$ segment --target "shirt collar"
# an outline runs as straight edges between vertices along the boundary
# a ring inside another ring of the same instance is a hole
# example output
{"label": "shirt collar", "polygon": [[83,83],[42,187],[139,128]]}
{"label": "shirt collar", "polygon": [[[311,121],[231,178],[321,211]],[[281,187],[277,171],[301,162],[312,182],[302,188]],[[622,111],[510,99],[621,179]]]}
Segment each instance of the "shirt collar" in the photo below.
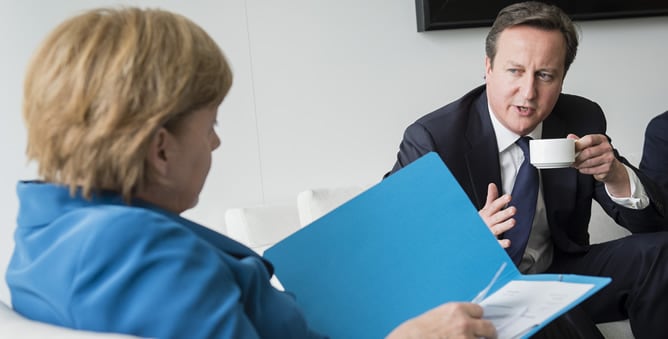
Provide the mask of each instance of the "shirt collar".
{"label": "shirt collar", "polygon": [[[488,112],[492,123],[493,129],[495,133],[499,153],[503,152],[509,147],[515,143],[521,136],[511,131],[504,126],[496,117],[492,110],[491,106],[488,103]],[[534,139],[541,139],[542,135],[542,121],[535,127],[535,129],[526,135]]]}

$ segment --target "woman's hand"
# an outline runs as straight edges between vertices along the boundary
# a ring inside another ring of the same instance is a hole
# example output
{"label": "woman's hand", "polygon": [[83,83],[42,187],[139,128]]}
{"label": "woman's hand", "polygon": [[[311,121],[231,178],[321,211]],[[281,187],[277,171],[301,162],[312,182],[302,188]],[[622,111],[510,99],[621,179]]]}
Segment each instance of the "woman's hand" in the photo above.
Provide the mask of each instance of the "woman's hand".
{"label": "woman's hand", "polygon": [[470,303],[456,303],[452,302],[441,305],[418,316],[403,323],[388,335],[386,339],[428,339],[445,338],[449,339],[462,338],[472,339],[487,338],[497,338],[496,330],[490,321],[482,319],[483,311],[482,307],[476,304]]}

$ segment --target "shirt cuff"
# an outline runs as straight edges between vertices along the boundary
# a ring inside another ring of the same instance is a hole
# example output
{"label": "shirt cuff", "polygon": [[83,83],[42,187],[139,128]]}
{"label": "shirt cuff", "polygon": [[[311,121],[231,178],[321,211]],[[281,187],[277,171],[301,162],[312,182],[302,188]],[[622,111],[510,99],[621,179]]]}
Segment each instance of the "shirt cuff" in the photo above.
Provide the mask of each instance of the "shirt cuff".
{"label": "shirt cuff", "polygon": [[629,177],[630,182],[631,196],[629,197],[613,197],[610,193],[604,184],[606,192],[613,202],[617,204],[627,208],[639,210],[649,206],[650,202],[643,185],[638,177],[633,170],[624,165]]}

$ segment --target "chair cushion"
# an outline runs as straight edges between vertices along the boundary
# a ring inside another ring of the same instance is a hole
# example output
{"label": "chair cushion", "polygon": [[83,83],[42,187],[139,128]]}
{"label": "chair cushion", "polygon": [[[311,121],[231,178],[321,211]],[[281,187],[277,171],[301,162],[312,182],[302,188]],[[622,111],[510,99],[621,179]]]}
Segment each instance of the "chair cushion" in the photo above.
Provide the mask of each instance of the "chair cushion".
{"label": "chair cushion", "polygon": [[120,334],[93,332],[70,329],[27,319],[14,311],[3,302],[0,301],[0,328],[3,334],[10,338],[41,338],[91,339],[97,338],[106,339],[123,339],[140,338],[133,336]]}
{"label": "chair cushion", "polygon": [[228,236],[246,245],[261,254],[265,249],[298,230],[300,228],[298,215],[296,206],[292,205],[262,205],[260,206],[230,208],[225,213],[225,221]]}

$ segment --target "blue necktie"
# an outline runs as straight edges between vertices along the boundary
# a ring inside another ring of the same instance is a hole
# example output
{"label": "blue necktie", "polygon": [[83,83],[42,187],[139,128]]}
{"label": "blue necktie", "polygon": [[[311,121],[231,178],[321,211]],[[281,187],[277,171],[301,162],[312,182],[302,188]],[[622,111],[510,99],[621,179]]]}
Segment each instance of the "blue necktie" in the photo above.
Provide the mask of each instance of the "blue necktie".
{"label": "blue necktie", "polygon": [[508,254],[518,267],[524,253],[531,230],[535,212],[539,184],[538,179],[538,172],[536,168],[530,164],[529,153],[529,143],[530,137],[522,137],[515,142],[522,150],[524,154],[524,160],[520,167],[511,193],[512,199],[509,205],[515,206],[517,210],[515,216],[516,223],[514,227],[505,233],[505,237],[511,241],[510,247],[506,249]]}

